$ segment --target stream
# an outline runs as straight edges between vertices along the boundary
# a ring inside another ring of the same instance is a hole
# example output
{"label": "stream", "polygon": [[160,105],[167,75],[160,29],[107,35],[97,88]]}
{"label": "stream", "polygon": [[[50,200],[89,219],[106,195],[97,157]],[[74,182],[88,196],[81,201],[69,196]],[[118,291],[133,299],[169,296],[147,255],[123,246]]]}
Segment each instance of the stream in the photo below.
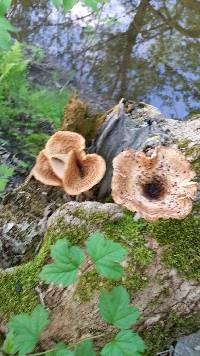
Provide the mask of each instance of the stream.
{"label": "stream", "polygon": [[[54,8],[49,0],[14,0],[10,15],[11,21],[17,28],[17,39],[40,48],[44,51],[46,57],[59,73],[61,77],[61,87],[69,87],[71,91],[78,94],[99,110],[107,109],[123,97],[147,102],[159,108],[165,116],[177,119],[182,119],[200,111],[199,91],[200,83],[199,71],[200,63],[200,33],[198,33],[200,6],[197,1],[183,0],[179,1],[113,0],[102,6],[98,17],[81,4],[77,4],[70,13],[66,15]],[[169,14],[165,15],[163,2],[167,4]],[[168,15],[177,22],[173,24],[168,19]]]}

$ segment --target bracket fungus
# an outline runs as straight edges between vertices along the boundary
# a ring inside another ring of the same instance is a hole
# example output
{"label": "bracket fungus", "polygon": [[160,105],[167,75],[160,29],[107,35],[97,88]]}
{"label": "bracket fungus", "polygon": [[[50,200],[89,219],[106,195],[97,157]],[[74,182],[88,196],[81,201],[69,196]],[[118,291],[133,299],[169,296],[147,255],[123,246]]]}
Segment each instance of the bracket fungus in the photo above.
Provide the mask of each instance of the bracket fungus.
{"label": "bracket fungus", "polygon": [[185,156],[175,149],[170,147],[160,146],[151,150],[146,154],[141,151],[130,150],[122,152],[114,158],[113,162],[112,195],[115,202],[128,208],[129,210],[138,212],[140,216],[149,221],[153,221],[162,218],[166,219],[170,218],[181,219],[185,218],[190,212],[192,208],[192,200],[195,198],[197,190],[197,183],[190,180],[195,177],[195,173],[191,168],[190,163],[186,160]]}
{"label": "bracket fungus", "polygon": [[43,184],[63,187],[67,194],[72,195],[77,195],[90,189],[95,185],[100,182],[104,175],[106,170],[106,165],[104,159],[100,156],[96,154],[86,154],[84,150],[85,148],[85,139],[80,135],[76,133],[68,131],[58,131],[49,139],[44,150],[40,152],[36,160],[36,163],[32,171],[32,175]]}

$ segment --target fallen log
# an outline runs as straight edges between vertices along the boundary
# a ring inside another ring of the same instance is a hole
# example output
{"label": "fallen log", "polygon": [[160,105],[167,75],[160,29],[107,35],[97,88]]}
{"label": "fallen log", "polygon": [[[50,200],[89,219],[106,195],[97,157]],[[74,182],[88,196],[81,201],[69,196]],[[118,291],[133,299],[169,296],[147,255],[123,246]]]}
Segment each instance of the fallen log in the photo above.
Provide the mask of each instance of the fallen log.
{"label": "fallen log", "polygon": [[[60,187],[47,187],[32,179],[26,185],[6,197],[2,206],[0,253],[1,258],[0,283],[0,318],[5,322],[14,313],[30,311],[41,299],[49,309],[52,323],[41,338],[41,349],[45,350],[52,346],[54,342],[62,340],[67,343],[79,341],[81,337],[85,337],[100,333],[106,328],[108,340],[112,332],[97,314],[97,302],[100,285],[104,286],[105,281],[100,278],[90,269],[83,275],[75,291],[71,288],[63,289],[38,285],[38,274],[48,259],[50,246],[57,238],[68,236],[72,243],[81,245],[91,232],[100,231],[107,237],[121,243],[129,249],[129,256],[125,268],[125,277],[122,283],[130,292],[132,304],[137,305],[141,312],[141,318],[136,329],[142,333],[147,346],[147,355],[151,356],[169,346],[180,335],[199,329],[200,303],[200,211],[199,194],[189,217],[182,220],[160,220],[148,223],[143,220],[134,219],[132,213],[123,210],[115,204],[106,204],[98,202],[68,202],[69,198]],[[200,180],[200,117],[184,122],[165,119],[158,109],[144,103],[137,103],[123,100],[104,117],[104,121],[88,150],[103,156],[107,165],[106,175],[97,188],[97,198],[104,201],[110,195],[113,170],[112,161],[121,152],[130,148],[144,152],[161,145],[177,148],[187,157]],[[105,339],[99,339],[95,345],[99,349],[103,344]]]}

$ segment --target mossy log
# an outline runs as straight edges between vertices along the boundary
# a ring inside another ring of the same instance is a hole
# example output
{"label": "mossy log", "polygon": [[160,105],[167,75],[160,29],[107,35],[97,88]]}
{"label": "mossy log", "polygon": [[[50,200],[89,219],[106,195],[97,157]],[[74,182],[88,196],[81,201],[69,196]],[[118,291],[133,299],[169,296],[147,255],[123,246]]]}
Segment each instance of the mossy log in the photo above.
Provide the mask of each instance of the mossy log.
{"label": "mossy log", "polygon": [[[82,246],[90,233],[99,230],[107,237],[124,245],[129,252],[125,267],[125,276],[121,282],[130,292],[131,302],[139,307],[141,316],[136,328],[145,339],[147,350],[146,355],[153,356],[174,342],[178,336],[195,331],[200,327],[200,209],[199,194],[191,214],[184,220],[160,220],[150,223],[142,219],[136,220],[131,212],[124,210],[115,204],[111,203],[69,201],[70,197],[66,196],[60,188],[46,187],[32,179],[27,185],[9,194],[2,205],[0,252],[1,259],[0,282],[0,320],[3,324],[13,314],[31,311],[37,303],[42,302],[48,307],[52,322],[41,338],[40,350],[45,350],[52,346],[55,341],[61,341],[72,343],[86,337],[103,333],[107,334],[95,343],[97,350],[113,334],[114,330],[101,320],[97,312],[98,293],[101,286],[111,288],[113,284],[99,277],[93,268],[87,266],[76,287],[61,289],[39,283],[38,275],[44,263],[48,261],[50,246],[59,238],[68,237],[72,243]],[[144,103],[122,102],[108,114],[89,150],[103,155],[107,162],[107,174],[98,188],[98,196],[102,199],[109,196],[112,171],[112,158],[124,148],[146,149],[162,143],[178,148],[189,158],[200,180],[200,118],[183,122],[165,119],[157,109]],[[117,132],[119,139],[118,143],[113,140],[110,132]],[[23,230],[23,221],[28,228]],[[35,234],[31,235],[32,226]]]}

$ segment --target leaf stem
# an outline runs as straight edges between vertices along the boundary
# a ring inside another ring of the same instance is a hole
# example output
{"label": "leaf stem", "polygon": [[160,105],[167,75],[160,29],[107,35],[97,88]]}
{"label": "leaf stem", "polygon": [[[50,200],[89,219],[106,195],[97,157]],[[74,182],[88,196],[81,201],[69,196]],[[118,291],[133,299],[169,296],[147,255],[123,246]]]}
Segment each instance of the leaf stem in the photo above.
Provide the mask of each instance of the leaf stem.
{"label": "leaf stem", "polygon": [[[68,345],[65,347],[71,348],[83,342],[89,340],[100,338],[106,335],[106,333],[104,333],[94,336],[89,337],[82,339],[75,343],[77,344],[73,345],[75,344],[69,345]],[[43,355],[49,352],[55,351],[55,349],[50,349],[48,350],[36,353],[32,353],[28,355],[30,356],[38,356]]]}

